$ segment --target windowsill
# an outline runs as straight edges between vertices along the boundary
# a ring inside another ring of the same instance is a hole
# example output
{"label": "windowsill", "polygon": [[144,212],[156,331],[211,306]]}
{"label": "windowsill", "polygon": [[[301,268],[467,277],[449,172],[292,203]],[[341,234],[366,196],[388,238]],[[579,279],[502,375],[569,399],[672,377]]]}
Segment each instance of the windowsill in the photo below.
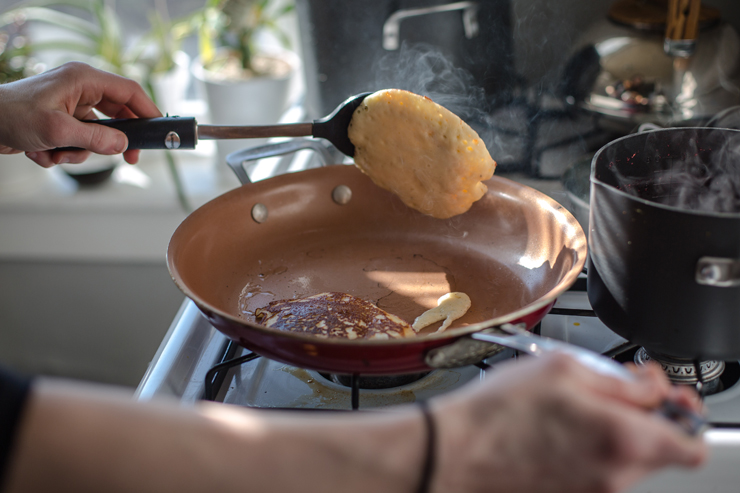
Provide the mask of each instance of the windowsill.
{"label": "windowsill", "polygon": [[[193,210],[225,192],[238,187],[240,183],[226,163],[218,163],[215,141],[200,141],[195,150],[168,151],[152,150],[142,151],[138,165],[119,164],[111,178],[97,186],[82,187],[62,170],[57,167],[47,170],[35,169],[33,181],[15,190],[0,186],[0,260],[20,260],[113,263],[133,262],[142,263],[164,263],[170,238],[187,214],[180,204],[164,152],[171,152],[176,161],[187,200]],[[278,158],[262,159],[250,175],[253,180],[265,178],[279,171],[273,166]],[[287,110],[280,122],[287,124],[304,120],[303,110],[297,105]],[[258,145],[245,139],[244,148]],[[27,166],[37,166],[29,160]],[[24,160],[24,155],[13,158]]]}
{"label": "windowsill", "polygon": [[[119,164],[113,176],[98,186],[81,187],[59,167],[45,170],[21,191],[0,193],[0,260],[26,260],[100,262],[164,262],[169,239],[186,214],[180,204],[162,151],[142,151],[139,165]],[[225,164],[218,171],[214,163],[214,142],[201,142],[195,151],[181,151],[174,153],[185,191],[191,206],[195,208],[239,184]]]}

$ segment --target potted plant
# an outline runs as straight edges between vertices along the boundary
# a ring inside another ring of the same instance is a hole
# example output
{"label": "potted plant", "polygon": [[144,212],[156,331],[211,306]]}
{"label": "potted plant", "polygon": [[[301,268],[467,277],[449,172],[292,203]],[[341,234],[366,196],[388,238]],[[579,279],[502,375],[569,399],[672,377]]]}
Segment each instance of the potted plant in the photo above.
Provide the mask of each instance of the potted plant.
{"label": "potted plant", "polygon": [[[12,82],[33,75],[42,71],[44,67],[33,56],[22,22],[7,22],[4,30],[0,31],[0,84]],[[0,195],[24,192],[41,183],[40,179],[43,175],[43,170],[30,164],[23,153],[17,154],[5,154],[0,157]]]}
{"label": "potted plant", "polygon": [[[287,49],[289,45],[288,36],[279,25],[279,21],[295,9],[291,0],[208,0],[196,19],[200,55],[193,65],[193,75],[202,83],[212,122],[219,124],[259,125],[277,123],[290,104],[292,83],[299,68],[298,57]],[[224,163],[227,154],[244,146],[240,141],[218,141],[218,163]]]}
{"label": "potted plant", "polygon": [[[184,97],[188,76],[187,67],[188,61],[183,61],[179,51],[179,41],[189,33],[183,24],[176,28],[164,20],[168,17],[158,11],[150,16],[152,31],[130,47],[127,47],[117,14],[111,3],[105,0],[49,0],[23,5],[0,16],[0,29],[6,31],[14,26],[25,26],[36,23],[56,28],[51,36],[44,30],[37,30],[38,36],[29,35],[29,41],[23,45],[29,54],[57,54],[56,59],[49,57],[53,65],[76,59],[84,61],[99,68],[135,79],[147,87],[156,102],[157,93],[168,95],[164,103],[173,106],[178,97]],[[65,172],[82,184],[98,183],[107,179],[122,160],[121,156],[92,155],[84,164],[60,165]],[[187,211],[191,209],[183,190],[174,158],[168,153],[166,157],[181,207]],[[78,16],[54,9],[57,5],[80,11]],[[172,83],[168,88],[163,86],[168,82]]]}
{"label": "potted plant", "polygon": [[[110,4],[104,0],[50,0],[30,2],[10,11],[3,15],[3,26],[14,22],[29,25],[29,51],[39,57],[43,57],[49,66],[55,66],[71,60],[81,60],[101,69],[141,80],[144,69],[137,65],[134,56],[126,50],[121,28],[114,10]],[[84,163],[59,165],[65,172],[80,183],[85,185],[103,182],[112,174],[115,168],[121,161],[121,156],[92,155]],[[69,11],[79,11],[79,16],[51,8],[63,6]]]}
{"label": "potted plant", "polygon": [[190,58],[181,48],[182,41],[192,33],[192,20],[190,15],[184,19],[170,20],[165,0],[156,0],[155,5],[156,9],[149,13],[150,30],[138,43],[145,49],[137,58],[146,68],[144,83],[157,105],[164,114],[176,115],[180,113],[180,106],[185,97],[190,79],[189,67],[191,62]]}

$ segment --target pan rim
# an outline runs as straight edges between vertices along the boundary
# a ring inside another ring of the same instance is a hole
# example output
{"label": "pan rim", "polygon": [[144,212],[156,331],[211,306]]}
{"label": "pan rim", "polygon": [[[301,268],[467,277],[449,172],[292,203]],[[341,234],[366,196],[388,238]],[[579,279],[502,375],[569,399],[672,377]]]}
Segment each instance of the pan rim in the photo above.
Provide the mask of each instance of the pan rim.
{"label": "pan rim", "polygon": [[[358,346],[391,347],[416,343],[430,343],[462,337],[489,328],[518,320],[554,303],[558,297],[573,285],[582,271],[586,261],[587,239],[582,227],[569,210],[547,195],[533,188],[505,177],[494,175],[488,182],[497,181],[522,189],[549,203],[554,211],[564,215],[568,225],[575,229],[575,235],[581,241],[576,241],[572,249],[576,257],[574,264],[566,274],[552,289],[536,300],[516,310],[491,319],[461,327],[449,329],[443,332],[413,337],[406,337],[381,340],[352,340],[341,338],[324,338],[306,334],[269,328],[235,316],[204,302],[188,287],[178,279],[174,272],[178,271],[172,259],[171,251],[173,243],[171,238],[166,255],[167,266],[171,278],[177,287],[204,313],[210,313],[228,321],[270,335],[276,335],[307,344],[322,343],[337,346]],[[229,196],[241,193],[243,188],[286,176],[279,175],[253,184],[247,184],[227,192],[209,201],[191,214],[195,214],[210,203],[220,200],[228,200]],[[290,174],[319,172],[322,168],[318,168],[296,172]],[[189,215],[177,228],[172,238],[188,219]],[[347,166],[360,173],[354,166]]]}

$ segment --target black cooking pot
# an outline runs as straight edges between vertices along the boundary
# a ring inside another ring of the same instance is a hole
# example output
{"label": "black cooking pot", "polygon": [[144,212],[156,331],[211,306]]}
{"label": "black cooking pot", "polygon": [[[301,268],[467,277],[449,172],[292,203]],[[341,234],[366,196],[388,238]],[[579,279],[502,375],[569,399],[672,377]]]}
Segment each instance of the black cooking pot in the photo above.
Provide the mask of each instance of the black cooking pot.
{"label": "black cooking pot", "polygon": [[[654,352],[681,358],[730,360],[740,358],[740,213],[699,210],[700,203],[739,203],[740,181],[731,177],[733,171],[740,176],[740,131],[708,128],[671,128],[627,136],[611,142],[596,154],[592,163],[588,282],[589,299],[598,317],[616,333]],[[720,200],[714,192],[703,196],[703,189],[723,189],[727,196]]]}

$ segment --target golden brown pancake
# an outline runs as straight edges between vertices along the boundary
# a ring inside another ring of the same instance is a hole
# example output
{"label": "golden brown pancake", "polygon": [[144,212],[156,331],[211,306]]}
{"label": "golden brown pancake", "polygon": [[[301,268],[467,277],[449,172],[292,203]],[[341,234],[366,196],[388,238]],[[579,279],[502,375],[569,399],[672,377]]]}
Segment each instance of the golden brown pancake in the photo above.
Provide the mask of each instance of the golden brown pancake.
{"label": "golden brown pancake", "polygon": [[319,337],[335,337],[351,339],[384,339],[414,336],[415,332],[408,323],[396,316],[386,312],[369,302],[345,293],[328,292],[301,299],[271,301],[266,307],[255,310],[255,315],[258,322],[265,326],[281,330],[309,334]]}
{"label": "golden brown pancake", "polygon": [[481,181],[492,178],[496,165],[485,145],[476,132],[453,113],[429,99],[410,92],[396,89],[387,89],[368,95],[355,111],[348,129],[348,135],[355,148],[354,163],[379,186],[396,194],[407,206],[437,218],[447,218],[466,212],[488,189]]}

